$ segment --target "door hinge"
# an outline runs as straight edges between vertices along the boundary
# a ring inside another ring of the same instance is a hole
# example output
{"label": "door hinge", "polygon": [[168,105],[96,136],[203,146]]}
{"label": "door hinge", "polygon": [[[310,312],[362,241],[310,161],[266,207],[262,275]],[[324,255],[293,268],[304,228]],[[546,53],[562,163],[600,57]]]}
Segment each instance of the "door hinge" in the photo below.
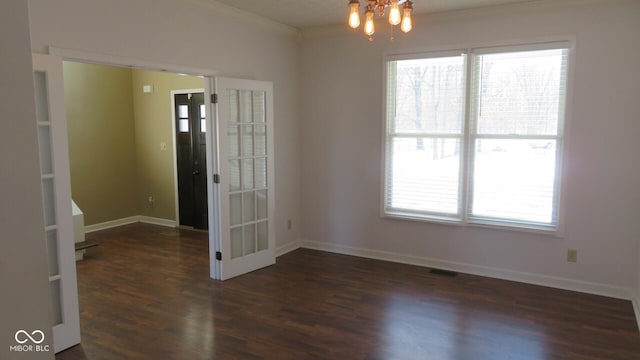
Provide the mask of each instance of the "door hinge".
{"label": "door hinge", "polygon": [[211,93],[211,101],[213,104],[217,104],[218,102],[218,95],[217,93],[213,93],[212,95]]}
{"label": "door hinge", "polygon": [[217,251],[216,254],[216,260],[221,261],[222,259],[222,253],[219,251]]}
{"label": "door hinge", "polygon": [[220,178],[219,174],[215,174],[214,173],[213,178],[214,183],[219,184],[220,182]]}

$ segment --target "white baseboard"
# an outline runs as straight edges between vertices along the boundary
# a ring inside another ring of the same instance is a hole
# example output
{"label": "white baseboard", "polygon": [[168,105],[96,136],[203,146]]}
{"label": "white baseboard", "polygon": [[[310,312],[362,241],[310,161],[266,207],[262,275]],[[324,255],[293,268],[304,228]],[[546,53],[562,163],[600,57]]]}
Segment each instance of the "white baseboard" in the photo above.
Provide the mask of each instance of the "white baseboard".
{"label": "white baseboard", "polygon": [[[580,292],[628,300],[633,299],[631,289],[603,284],[595,283],[531,273],[520,272],[506,269],[482,266],[432,258],[381,251],[312,241],[302,241],[301,247],[337,253],[394,262],[440,269],[481,276],[525,283]],[[636,315],[638,314],[637,301],[636,303]]]}
{"label": "white baseboard", "polygon": [[145,216],[138,216],[138,221],[144,223],[151,224],[168,227],[177,227],[178,225],[176,221],[167,219],[157,218]]}
{"label": "white baseboard", "polygon": [[135,223],[139,222],[158,225],[163,226],[172,227],[176,227],[176,221],[172,220],[156,218],[138,215],[129,217],[86,226],[84,228],[85,233],[88,233],[103,230]]}
{"label": "white baseboard", "polygon": [[296,241],[294,241],[277,247],[275,253],[276,257],[278,257],[295,250],[299,248],[300,248],[300,242]]}
{"label": "white baseboard", "polygon": [[84,229],[85,233],[88,233],[103,230],[134,223],[139,222],[138,216],[133,216],[125,218],[118,219],[101,223],[89,225],[85,226]]}

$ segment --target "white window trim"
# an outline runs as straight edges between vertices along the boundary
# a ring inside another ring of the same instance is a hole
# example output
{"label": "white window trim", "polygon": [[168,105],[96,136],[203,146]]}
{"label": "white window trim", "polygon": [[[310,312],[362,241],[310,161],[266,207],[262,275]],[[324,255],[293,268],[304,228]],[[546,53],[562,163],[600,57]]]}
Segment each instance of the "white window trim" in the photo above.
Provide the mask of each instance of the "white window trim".
{"label": "white window trim", "polygon": [[[514,42],[482,44],[473,44],[445,49],[425,49],[389,52],[383,54],[382,71],[382,138],[381,155],[382,161],[379,209],[381,218],[458,226],[483,228],[545,235],[560,238],[564,238],[566,211],[567,184],[563,179],[567,164],[566,146],[567,142],[567,135],[566,131],[572,111],[573,86],[576,44],[575,36],[565,36],[557,38],[548,38]],[[520,221],[498,220],[479,217],[470,218],[467,211],[469,203],[469,162],[472,158],[471,149],[467,146],[470,142],[471,110],[472,79],[468,78],[473,65],[471,55],[480,55],[507,52],[560,49],[567,49],[567,70],[564,96],[560,99],[563,104],[564,116],[560,117],[561,123],[558,127],[555,181],[558,190],[555,210],[557,214],[557,221],[554,227]],[[436,215],[420,216],[413,212],[403,212],[401,208],[389,213],[386,209],[387,165],[388,167],[387,148],[388,126],[387,115],[388,63],[391,61],[452,56],[466,53],[465,66],[464,141],[465,146],[461,163],[460,205],[462,212],[459,217],[442,216]]]}

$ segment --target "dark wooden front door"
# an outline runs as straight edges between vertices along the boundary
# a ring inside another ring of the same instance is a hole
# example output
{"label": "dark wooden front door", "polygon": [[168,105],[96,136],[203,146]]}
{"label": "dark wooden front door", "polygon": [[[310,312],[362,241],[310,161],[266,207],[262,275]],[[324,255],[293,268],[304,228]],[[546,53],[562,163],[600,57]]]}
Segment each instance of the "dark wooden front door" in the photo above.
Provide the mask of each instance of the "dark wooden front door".
{"label": "dark wooden front door", "polygon": [[189,226],[199,229],[207,229],[208,225],[207,216],[206,153],[206,130],[204,97],[203,93],[195,93],[191,94],[174,94],[175,100],[176,136],[179,203],[179,217],[180,225]]}

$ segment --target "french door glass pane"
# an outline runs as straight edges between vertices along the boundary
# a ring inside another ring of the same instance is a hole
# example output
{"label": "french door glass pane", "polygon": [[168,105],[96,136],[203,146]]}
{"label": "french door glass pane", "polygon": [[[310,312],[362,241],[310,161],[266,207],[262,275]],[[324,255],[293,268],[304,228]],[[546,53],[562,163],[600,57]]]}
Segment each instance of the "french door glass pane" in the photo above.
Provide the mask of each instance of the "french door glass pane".
{"label": "french door glass pane", "polygon": [[257,219],[259,220],[266,219],[268,214],[267,215],[268,203],[267,194],[267,190],[258,190],[260,191],[256,191],[256,195]]}
{"label": "french door glass pane", "polygon": [[49,122],[49,101],[47,91],[47,76],[45,72],[40,71],[36,71],[34,74],[35,80],[36,118],[38,122]]}
{"label": "french door glass pane", "polygon": [[254,224],[252,224],[244,226],[244,255],[246,255],[251,254],[256,252],[255,226]]}
{"label": "french door glass pane", "polygon": [[230,221],[231,225],[236,225],[242,223],[242,194],[240,193],[230,194]]}
{"label": "french door glass pane", "polygon": [[243,200],[243,222],[249,222],[255,220],[255,192],[251,191],[242,194]]}
{"label": "french door glass pane", "polygon": [[232,259],[244,256],[243,255],[243,244],[242,227],[231,228],[230,232],[231,254]]}
{"label": "french door glass pane", "polygon": [[266,127],[263,125],[255,125],[254,128],[254,137],[255,135],[254,145],[255,149],[254,150],[256,156],[262,156],[266,155]]}
{"label": "french door glass pane", "polygon": [[48,256],[49,264],[49,276],[55,276],[59,274],[59,267],[58,246],[57,231],[55,229],[46,231],[47,247]]}
{"label": "french door glass pane", "polygon": [[229,144],[228,148],[229,154],[228,156],[232,157],[236,157],[240,155],[239,126],[229,125],[227,130],[228,138],[228,144]]}
{"label": "french door glass pane", "polygon": [[240,160],[229,160],[229,174],[230,178],[229,185],[229,191],[237,191],[241,189],[241,181],[240,164]]}
{"label": "french door glass pane", "polygon": [[243,189],[248,190],[254,188],[254,159],[242,159],[242,171]]}
{"label": "french door glass pane", "polygon": [[238,105],[238,91],[236,90],[230,90],[228,91],[229,101],[229,122],[231,123],[235,123],[239,122]]}
{"label": "french door glass pane", "polygon": [[253,156],[254,152],[253,143],[253,126],[251,125],[245,125],[243,126],[242,127],[242,138],[243,156]]}
{"label": "french door glass pane", "polygon": [[264,250],[268,248],[268,223],[265,221],[257,224],[257,235],[258,251]]}
{"label": "french door glass pane", "polygon": [[555,179],[556,140],[496,139],[479,139],[475,148],[475,163],[473,177],[473,198],[472,215],[477,216],[547,223],[552,222]]}
{"label": "french door glass pane", "polygon": [[267,187],[267,158],[255,158],[255,188],[263,188]]}
{"label": "french door glass pane", "polygon": [[57,325],[62,324],[63,320],[62,306],[61,295],[61,280],[55,280],[50,282],[50,286],[51,296],[53,311],[53,326]]}
{"label": "french door glass pane", "polygon": [[56,224],[55,201],[55,197],[54,178],[47,178],[42,180],[43,192],[43,198],[44,214],[45,226],[51,226]]}
{"label": "french door glass pane", "polygon": [[261,91],[253,91],[253,122],[258,123],[264,123],[266,115],[265,112],[265,92]]}
{"label": "french door glass pane", "polygon": [[391,207],[399,209],[407,209],[457,215],[459,206],[459,196],[460,140],[448,138],[393,138],[391,160],[393,168],[390,174],[389,184],[390,188],[389,193]]}
{"label": "french door glass pane", "polygon": [[239,100],[240,122],[245,123],[252,123],[253,114],[252,109],[253,111],[252,100],[252,91],[246,90],[239,90]]}
{"label": "french door glass pane", "polygon": [[38,134],[39,148],[40,158],[41,174],[51,174],[53,171],[53,166],[51,152],[51,134],[49,126],[38,126]]}

